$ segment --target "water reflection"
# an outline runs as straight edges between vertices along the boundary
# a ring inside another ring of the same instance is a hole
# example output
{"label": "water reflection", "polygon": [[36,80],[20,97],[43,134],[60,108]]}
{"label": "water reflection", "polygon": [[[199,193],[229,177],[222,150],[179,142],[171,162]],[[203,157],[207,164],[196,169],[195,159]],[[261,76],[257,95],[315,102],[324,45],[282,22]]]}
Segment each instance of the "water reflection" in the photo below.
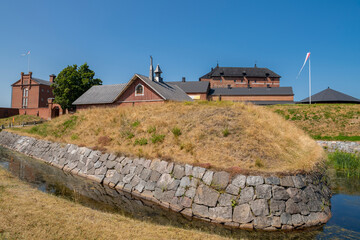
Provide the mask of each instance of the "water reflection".
{"label": "water reflection", "polygon": [[[115,213],[142,220],[164,225],[170,225],[188,229],[195,228],[200,230],[234,238],[255,239],[327,239],[332,238],[336,239],[340,238],[351,239],[356,238],[360,239],[360,224],[356,217],[360,215],[360,197],[341,194],[334,196],[332,200],[332,205],[333,217],[326,226],[314,229],[292,232],[272,232],[250,231],[230,229],[200,221],[188,219],[179,214],[164,209],[147,201],[135,198],[127,193],[120,192],[92,181],[69,174],[36,160],[15,152],[10,151],[4,148],[0,147],[0,166],[8,170],[14,175],[27,182],[42,191],[66,198],[91,208]],[[354,195],[359,195],[359,187],[355,187],[349,182],[343,184],[340,176],[335,175],[337,180],[334,187],[340,192],[347,186],[345,192],[349,191]]]}

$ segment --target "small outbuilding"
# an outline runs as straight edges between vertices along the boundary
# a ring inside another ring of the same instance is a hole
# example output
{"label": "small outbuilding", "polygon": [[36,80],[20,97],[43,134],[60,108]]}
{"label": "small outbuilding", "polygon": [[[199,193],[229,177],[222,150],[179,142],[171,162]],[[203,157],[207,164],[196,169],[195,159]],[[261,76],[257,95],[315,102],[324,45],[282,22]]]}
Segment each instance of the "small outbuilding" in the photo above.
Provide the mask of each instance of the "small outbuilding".
{"label": "small outbuilding", "polygon": [[[332,89],[328,87],[328,88],[322,91],[311,96],[311,103],[356,103],[360,104],[360,99],[358,99],[349,95],[343,93]],[[309,97],[298,102],[305,104],[309,104]]]}

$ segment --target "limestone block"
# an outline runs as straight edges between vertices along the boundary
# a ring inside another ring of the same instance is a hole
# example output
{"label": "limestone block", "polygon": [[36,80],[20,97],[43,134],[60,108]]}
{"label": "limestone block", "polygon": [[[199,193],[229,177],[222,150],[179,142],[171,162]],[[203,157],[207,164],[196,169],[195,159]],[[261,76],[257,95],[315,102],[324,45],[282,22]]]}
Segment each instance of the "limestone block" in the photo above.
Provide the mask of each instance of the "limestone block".
{"label": "limestone block", "polygon": [[216,206],[216,204],[220,194],[215,190],[211,188],[206,185],[202,184],[197,189],[196,194],[194,200],[195,203],[205,205],[212,207]]}
{"label": "limestone block", "polygon": [[239,204],[247,203],[251,201],[253,199],[254,195],[254,191],[253,187],[244,187],[246,188],[242,189],[240,193]]}
{"label": "limestone block", "polygon": [[297,203],[295,203],[293,199],[290,199],[286,201],[286,212],[291,214],[295,214],[300,213],[300,210]]}
{"label": "limestone block", "polygon": [[188,164],[186,164],[185,167],[185,174],[186,176],[190,176],[192,173],[192,166]]}
{"label": "limestone block", "polygon": [[183,166],[179,165],[175,165],[173,175],[175,179],[180,179],[184,177],[185,175],[185,168]]}
{"label": "limestone block", "polygon": [[214,172],[209,170],[207,170],[204,175],[202,179],[205,184],[210,185],[211,185],[213,177]]}
{"label": "limestone block", "polygon": [[304,220],[303,216],[300,214],[296,214],[292,215],[292,224],[296,227],[298,227],[304,224],[305,223]]}
{"label": "limestone block", "polygon": [[190,185],[190,178],[188,177],[183,177],[180,182],[180,187],[186,188],[187,187]]}
{"label": "limestone block", "polygon": [[232,181],[232,183],[233,185],[242,189],[245,188],[246,180],[246,176],[242,175],[237,175]]}
{"label": "limestone block", "polygon": [[271,190],[272,192],[272,187],[271,185],[263,184],[264,185],[260,185],[256,186],[255,190],[257,198],[268,199],[270,199],[272,197]]}
{"label": "limestone block", "polygon": [[280,216],[284,211],[285,213],[285,210],[286,206],[284,201],[271,199],[270,202],[270,210],[271,214],[275,215],[276,216]]}
{"label": "limestone block", "polygon": [[209,211],[207,206],[200,205],[196,204],[193,204],[192,207],[192,213],[197,216],[204,218],[208,218],[209,216]]}
{"label": "limestone block", "polygon": [[215,172],[213,176],[212,185],[214,187],[218,189],[225,189],[227,186],[229,182],[230,174],[224,171],[220,171],[222,172]]}
{"label": "limestone block", "polygon": [[153,170],[151,173],[150,177],[150,181],[156,182],[160,178],[161,174],[156,171]]}
{"label": "limestone block", "polygon": [[152,170],[145,168],[144,168],[140,175],[140,178],[144,180],[144,181],[148,181],[151,175]]}
{"label": "limestone block", "polygon": [[300,176],[292,176],[292,177],[294,184],[295,187],[300,189],[306,186],[306,185]]}
{"label": "limestone block", "polygon": [[221,207],[209,208],[209,218],[217,222],[231,222],[232,220],[232,207],[230,206],[228,207]]}
{"label": "limestone block", "polygon": [[236,197],[232,195],[226,193],[222,193],[224,194],[221,194],[218,200],[218,206],[232,206],[232,201],[236,199]]}
{"label": "limestone block", "polygon": [[203,179],[202,178],[206,170],[205,168],[199,167],[194,167],[192,171],[192,176],[199,179]]}
{"label": "limestone block", "polygon": [[256,199],[258,200],[250,201],[250,203],[251,209],[255,216],[267,216],[269,214],[269,210],[267,200],[265,199]]}
{"label": "limestone block", "polygon": [[234,208],[233,219],[234,222],[243,223],[247,223],[251,222],[254,218],[253,213],[252,215],[251,209],[249,204],[242,204],[238,206],[237,206]]}
{"label": "limestone block", "polygon": [[280,180],[280,185],[284,187],[294,187],[294,184],[292,176],[284,176],[286,177],[282,177]]}
{"label": "limestone block", "polygon": [[256,186],[264,183],[264,181],[263,177],[259,176],[248,176],[246,180],[246,184],[249,186]]}
{"label": "limestone block", "polygon": [[273,199],[278,200],[286,200],[290,198],[289,194],[287,192],[284,187],[277,186],[273,186],[272,189]]}
{"label": "limestone block", "polygon": [[235,195],[235,196],[239,194],[239,191],[240,187],[238,187],[233,184],[229,184],[226,189],[226,192],[230,194]]}
{"label": "limestone block", "polygon": [[254,218],[254,227],[257,229],[264,229],[270,227],[272,223],[272,217],[261,216]]}
{"label": "limestone block", "polygon": [[174,180],[171,176],[170,174],[166,173],[164,173],[164,175],[163,173],[157,182],[157,187],[163,189],[167,189],[168,187]]}

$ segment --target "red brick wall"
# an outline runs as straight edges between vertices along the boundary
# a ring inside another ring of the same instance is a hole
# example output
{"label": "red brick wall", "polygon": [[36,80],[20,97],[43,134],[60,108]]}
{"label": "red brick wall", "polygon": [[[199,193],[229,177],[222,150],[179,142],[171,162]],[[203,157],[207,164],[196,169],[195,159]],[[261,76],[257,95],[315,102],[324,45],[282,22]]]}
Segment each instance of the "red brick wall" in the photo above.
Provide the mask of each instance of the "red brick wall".
{"label": "red brick wall", "polygon": [[[221,100],[224,101],[293,101],[294,96],[221,96]],[[219,96],[212,96],[212,100],[215,101],[219,100]]]}
{"label": "red brick wall", "polygon": [[0,118],[5,118],[10,117],[16,115],[20,114],[19,113],[19,110],[18,109],[8,108],[0,108]]}
{"label": "red brick wall", "polygon": [[267,83],[268,84],[272,87],[279,87],[280,85],[280,78],[252,77],[215,77],[211,79],[207,79],[201,78],[200,81],[206,81],[210,82],[210,87],[213,88],[225,88],[229,85],[234,88],[239,87],[248,87],[248,83],[249,81],[251,87],[267,87]]}
{"label": "red brick wall", "polygon": [[19,114],[22,115],[31,115],[38,116],[46,120],[48,120],[51,116],[51,110],[50,112],[49,108],[29,108],[25,109],[19,109]]}
{"label": "red brick wall", "polygon": [[[146,85],[142,80],[138,79],[136,79],[120,97],[115,103],[119,103],[118,104],[126,102],[139,102],[143,101],[144,102],[159,101],[163,101],[163,99],[153,90]],[[140,96],[135,96],[135,88],[138,84],[142,84],[144,87],[144,95]]]}

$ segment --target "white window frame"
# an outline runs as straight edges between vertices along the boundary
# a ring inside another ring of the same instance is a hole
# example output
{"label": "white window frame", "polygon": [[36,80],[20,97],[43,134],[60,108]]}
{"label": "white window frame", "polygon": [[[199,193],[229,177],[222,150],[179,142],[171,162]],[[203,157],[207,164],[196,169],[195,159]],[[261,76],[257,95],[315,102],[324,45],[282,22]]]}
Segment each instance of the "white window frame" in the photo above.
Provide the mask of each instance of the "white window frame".
{"label": "white window frame", "polygon": [[[145,89],[143,85],[142,84],[138,84],[137,86],[136,84],[135,91],[135,96],[144,96],[144,91]],[[142,88],[142,93],[141,94],[137,93],[137,89],[140,85]]]}

